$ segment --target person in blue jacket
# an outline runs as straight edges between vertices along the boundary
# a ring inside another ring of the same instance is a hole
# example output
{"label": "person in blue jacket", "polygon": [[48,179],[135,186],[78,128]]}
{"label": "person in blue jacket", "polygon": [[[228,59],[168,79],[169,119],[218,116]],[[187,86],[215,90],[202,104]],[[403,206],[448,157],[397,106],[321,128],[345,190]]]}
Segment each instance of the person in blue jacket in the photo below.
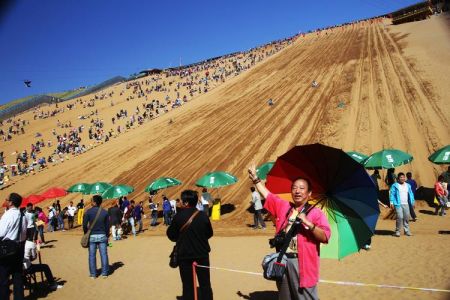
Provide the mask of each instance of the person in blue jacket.
{"label": "person in blue jacket", "polygon": [[390,204],[391,208],[395,208],[396,213],[397,217],[396,222],[396,228],[394,236],[400,237],[400,233],[402,225],[403,225],[405,235],[410,236],[412,235],[409,226],[410,213],[409,210],[409,201],[414,208],[415,198],[410,185],[406,181],[406,177],[404,173],[399,173],[397,178],[397,182],[392,185],[390,189]]}

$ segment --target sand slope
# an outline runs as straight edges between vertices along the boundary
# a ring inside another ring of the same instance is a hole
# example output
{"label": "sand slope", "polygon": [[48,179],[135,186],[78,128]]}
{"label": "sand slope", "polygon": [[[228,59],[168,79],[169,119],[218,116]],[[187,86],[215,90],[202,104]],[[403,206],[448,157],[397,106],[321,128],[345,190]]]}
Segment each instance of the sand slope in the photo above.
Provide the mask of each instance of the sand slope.
{"label": "sand slope", "polygon": [[[393,147],[405,150],[415,157],[413,163],[400,169],[413,171],[420,185],[431,186],[440,168],[428,162],[427,157],[432,151],[448,143],[449,133],[448,105],[442,91],[448,91],[442,80],[435,83],[430,81],[425,72],[419,72],[422,52],[410,50],[408,56],[401,50],[411,43],[415,49],[423,49],[428,46],[420,40],[420,34],[431,26],[439,38],[448,29],[436,25],[447,21],[445,15],[423,22],[420,28],[386,26],[382,23],[366,24],[337,29],[318,35],[308,35],[262,63],[205,94],[200,95],[182,107],[148,123],[61,165],[22,179],[10,188],[1,191],[0,197],[4,197],[13,190],[26,194],[40,192],[50,185],[68,186],[79,181],[90,182],[98,180],[129,184],[136,187],[135,198],[144,200],[143,189],[154,178],[165,175],[180,178],[184,185],[166,191],[172,198],[182,189],[193,186],[195,180],[209,170],[226,170],[241,178],[238,184],[220,190],[220,197],[235,210],[223,217],[228,222],[239,224],[251,217],[246,211],[249,183],[246,179],[246,167],[253,160],[258,163],[275,159],[294,145],[318,142],[341,148],[369,153],[385,148]],[[445,59],[448,41],[435,45],[433,53],[443,53]],[[55,118],[41,121],[50,130],[55,124]],[[137,103],[124,101],[121,105],[133,111]],[[450,68],[440,68],[441,78],[447,78]],[[265,103],[268,98],[273,98],[276,104],[270,108]],[[311,88],[312,79],[320,83],[319,88]],[[426,59],[442,60],[437,54]],[[409,59],[415,55],[417,62],[413,65]],[[169,117],[176,121],[168,126]],[[401,40],[400,32],[409,39]],[[109,99],[102,105],[109,107]],[[75,197],[65,197],[64,202]]]}

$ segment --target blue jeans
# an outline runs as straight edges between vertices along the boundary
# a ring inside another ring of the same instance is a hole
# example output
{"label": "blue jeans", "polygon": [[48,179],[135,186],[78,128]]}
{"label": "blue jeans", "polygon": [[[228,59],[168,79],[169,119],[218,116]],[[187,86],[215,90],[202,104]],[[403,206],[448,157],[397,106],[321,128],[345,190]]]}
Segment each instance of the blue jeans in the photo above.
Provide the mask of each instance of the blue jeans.
{"label": "blue jeans", "polygon": [[158,212],[156,211],[152,211],[151,216],[152,217],[151,226],[156,226],[158,217]]}
{"label": "blue jeans", "polygon": [[134,236],[136,236],[135,221],[133,217],[130,217],[128,220],[128,221],[131,226],[132,232]]}
{"label": "blue jeans", "polygon": [[139,225],[138,230],[139,234],[143,229],[143,223],[142,219],[138,219],[140,220],[136,220],[136,224]]}
{"label": "blue jeans", "polygon": [[89,249],[89,269],[91,277],[96,277],[96,251],[98,246],[100,254],[102,270],[101,275],[104,276],[108,276],[109,272],[109,265],[107,249],[107,242],[108,240],[106,234],[91,234],[90,238]]}
{"label": "blue jeans", "polygon": [[166,211],[164,212],[163,213],[164,221],[164,225],[170,225],[171,223],[171,211]]}

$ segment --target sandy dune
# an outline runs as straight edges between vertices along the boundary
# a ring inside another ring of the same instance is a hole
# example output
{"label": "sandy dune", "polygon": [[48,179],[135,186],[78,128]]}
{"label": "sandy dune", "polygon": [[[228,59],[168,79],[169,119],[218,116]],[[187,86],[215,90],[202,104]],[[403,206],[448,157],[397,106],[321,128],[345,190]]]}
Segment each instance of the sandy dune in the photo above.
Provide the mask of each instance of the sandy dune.
{"label": "sandy dune", "polygon": [[[176,197],[181,189],[192,188],[196,179],[210,170],[225,170],[237,175],[239,183],[212,193],[221,196],[228,212],[214,226],[218,237],[212,240],[214,265],[258,272],[261,257],[268,252],[267,239],[271,232],[249,239],[250,231],[245,225],[251,223],[252,215],[247,212],[250,185],[246,175],[246,168],[251,161],[259,163],[275,159],[294,145],[319,142],[349,151],[354,150],[368,154],[384,148],[400,148],[416,157],[411,164],[398,169],[413,172],[420,185],[431,187],[438,173],[444,169],[427,161],[427,156],[450,141],[450,125],[448,101],[450,72],[449,61],[448,16],[441,15],[426,21],[394,27],[384,23],[362,24],[306,36],[253,68],[189,102],[185,105],[64,163],[33,175],[21,178],[10,187],[0,191],[0,199],[14,190],[24,195],[41,192],[50,185],[67,187],[76,182],[108,181],[133,185],[137,191],[131,196],[137,200],[145,200],[144,188],[153,179],[163,175],[176,177],[183,181],[183,185],[166,191],[169,197]],[[100,299],[130,296],[121,286],[121,281],[133,285],[133,299],[173,299],[179,292],[178,274],[166,266],[170,245],[162,235],[164,230],[160,228],[153,232],[147,232],[141,237],[115,245],[110,249],[112,262],[124,262],[107,281],[96,280],[95,291],[78,288],[91,284],[86,274],[87,256],[79,246],[79,231],[52,234],[55,247],[44,251],[57,276],[68,282],[64,289],[51,294],[49,298],[68,299],[80,298],[93,299],[96,294]],[[449,230],[449,218],[436,218],[425,213],[419,215],[420,221],[412,226],[415,237],[397,239],[382,235],[375,237],[373,251],[352,256],[341,262],[323,260],[321,277],[328,279],[442,288],[450,288],[445,264],[450,242],[447,235],[438,235],[437,230]],[[260,278],[213,272],[213,283],[217,299],[238,299],[237,290],[250,297],[241,299],[269,299],[276,286]],[[387,290],[365,287],[342,287],[320,284],[321,299],[359,298],[408,299],[445,299],[447,295],[423,292]],[[46,141],[58,119],[78,125],[77,116],[91,110],[78,108],[57,117],[33,122],[33,129],[43,133]],[[134,110],[137,102],[120,101],[111,109],[109,99],[96,105],[107,124],[114,112],[122,108]],[[16,149],[28,148],[33,139],[30,134],[1,146],[8,155]],[[392,230],[393,221],[380,220],[379,230]],[[62,203],[79,199],[79,195],[71,195],[61,199]],[[276,104],[272,107],[266,106],[267,98],[272,98]],[[319,88],[310,88],[313,80],[319,81]],[[237,260],[235,251],[246,254]],[[124,86],[113,87],[117,94]]]}

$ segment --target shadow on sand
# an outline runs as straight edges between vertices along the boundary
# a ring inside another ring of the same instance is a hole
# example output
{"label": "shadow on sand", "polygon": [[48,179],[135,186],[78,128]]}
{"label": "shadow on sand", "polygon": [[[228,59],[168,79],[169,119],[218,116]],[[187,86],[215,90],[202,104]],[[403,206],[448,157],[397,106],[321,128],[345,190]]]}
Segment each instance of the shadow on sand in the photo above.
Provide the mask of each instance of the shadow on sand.
{"label": "shadow on sand", "polygon": [[[124,266],[124,263],[120,261],[118,262],[114,262],[114,263],[109,265],[109,276],[113,274],[116,270]],[[100,268],[98,269],[97,270],[97,274],[101,273],[101,268]]]}
{"label": "shadow on sand", "polygon": [[390,236],[394,234],[395,232],[391,230],[375,230],[375,235]]}
{"label": "shadow on sand", "polygon": [[252,292],[247,295],[243,294],[242,292],[238,291],[237,294],[240,298],[244,299],[255,300],[277,300],[278,298],[278,292],[274,291],[258,291]]}

